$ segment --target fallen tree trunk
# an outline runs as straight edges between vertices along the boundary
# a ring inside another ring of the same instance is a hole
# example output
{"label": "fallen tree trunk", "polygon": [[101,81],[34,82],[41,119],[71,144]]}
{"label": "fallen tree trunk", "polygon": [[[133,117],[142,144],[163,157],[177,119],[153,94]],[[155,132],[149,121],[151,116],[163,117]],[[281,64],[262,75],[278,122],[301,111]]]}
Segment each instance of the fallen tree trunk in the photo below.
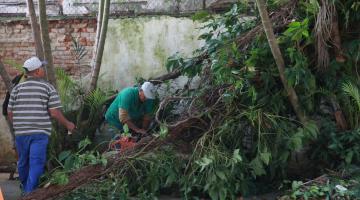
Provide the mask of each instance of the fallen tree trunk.
{"label": "fallen tree trunk", "polygon": [[164,81],[178,78],[181,74],[181,71],[180,70],[176,70],[168,73],[155,78],[150,78],[149,82],[153,83],[155,85],[163,83]]}
{"label": "fallen tree trunk", "polygon": [[[106,167],[99,165],[87,166],[75,172],[70,176],[68,185],[62,185],[64,186],[52,185],[46,188],[40,188],[28,195],[22,198],[24,200],[37,199],[35,200],[52,199],[61,196],[86,184],[92,182],[90,181],[101,177],[122,166],[126,162],[126,158],[132,158],[143,155],[164,145],[170,144],[182,137],[182,134],[195,127],[206,130],[208,126],[207,121],[201,118],[201,114],[194,116],[188,113],[186,117],[168,126],[169,130],[169,137],[164,140],[157,139],[145,138],[138,143],[133,149],[120,153],[115,156],[108,158],[108,164]],[[287,26],[291,21],[292,17],[292,12],[296,4],[297,0],[294,0],[276,13],[271,14],[271,20],[275,25],[275,30],[280,30]],[[207,93],[202,98],[207,102],[203,103],[208,107],[201,111],[204,113],[211,112],[219,106],[221,107],[221,99],[220,90],[224,88],[219,88]],[[253,29],[236,40],[240,50],[245,50],[252,40],[263,31],[261,23]],[[164,75],[149,80],[155,84],[159,84],[167,80],[174,79],[180,76],[182,71],[177,70]],[[203,54],[195,58],[198,65],[210,56],[206,53]],[[107,100],[107,103],[111,102],[117,96],[113,96]],[[200,113],[202,112],[197,110],[193,113]]]}
{"label": "fallen tree trunk", "polygon": [[180,137],[182,132],[186,129],[190,128],[200,122],[196,119],[190,119],[185,122],[180,124],[168,130],[171,136],[164,140],[162,140],[155,138],[150,138],[150,137],[142,139],[134,148],[123,152],[109,158],[108,159],[108,165],[105,167],[101,165],[94,165],[85,167],[73,173],[69,179],[69,183],[65,185],[51,185],[46,188],[40,188],[36,190],[30,194],[20,199],[23,200],[40,200],[51,199],[62,196],[67,193],[88,183],[92,180],[96,179],[115,170],[120,167],[126,162],[126,158],[137,157],[153,151],[153,150],[166,144],[170,144],[175,141]]}

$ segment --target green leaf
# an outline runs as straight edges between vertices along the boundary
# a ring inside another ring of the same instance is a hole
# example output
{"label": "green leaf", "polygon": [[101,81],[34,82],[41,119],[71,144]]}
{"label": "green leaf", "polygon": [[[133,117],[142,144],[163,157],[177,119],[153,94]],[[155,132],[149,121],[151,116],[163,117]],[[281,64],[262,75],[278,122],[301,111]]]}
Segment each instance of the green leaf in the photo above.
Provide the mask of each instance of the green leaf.
{"label": "green leaf", "polygon": [[257,157],[250,162],[250,167],[251,167],[253,171],[256,176],[260,176],[266,174],[266,172],[262,163],[259,158],[260,157]]}
{"label": "green leaf", "polygon": [[296,151],[297,150],[301,149],[303,144],[302,139],[304,135],[303,134],[303,129],[299,128],[297,133],[291,137],[290,142],[292,149]]}
{"label": "green leaf", "polygon": [[66,185],[69,181],[68,176],[65,172],[61,171],[57,171],[53,173],[52,178],[50,182],[54,184],[62,185]]}
{"label": "green leaf", "polygon": [[200,172],[201,171],[202,171],[213,162],[213,158],[211,156],[210,158],[206,156],[204,156],[204,157],[197,161],[195,162],[200,166],[201,166]]}
{"label": "green leaf", "polygon": [[351,151],[347,153],[345,159],[346,163],[349,164],[351,163],[353,158],[354,153],[355,152]]}
{"label": "green leaf", "polygon": [[319,132],[319,130],[316,123],[313,121],[311,121],[307,123],[304,128],[305,129],[304,133],[310,138],[313,139],[317,138],[317,136]]}
{"label": "green leaf", "polygon": [[63,161],[70,156],[71,152],[72,151],[64,151],[60,153],[58,157],[58,159],[61,163]]}
{"label": "green leaf", "polygon": [[85,148],[86,147],[91,144],[91,142],[89,138],[85,138],[84,140],[80,141],[78,145],[78,149],[81,150]]}
{"label": "green leaf", "polygon": [[73,159],[74,161],[74,157],[75,156],[71,155],[67,157],[67,160],[66,158],[64,165],[64,169],[67,171],[71,171],[69,170],[73,169],[74,165]]}
{"label": "green leaf", "polygon": [[271,153],[260,153],[260,157],[263,162],[267,165],[268,165],[271,157]]}
{"label": "green leaf", "polygon": [[293,181],[292,184],[292,190],[294,191],[298,190],[303,183],[302,181]]}
{"label": "green leaf", "polygon": [[123,127],[123,130],[125,134],[128,134],[129,132],[129,128],[127,124],[126,123]]}
{"label": "green leaf", "polygon": [[227,195],[227,191],[224,187],[222,190],[220,190],[219,196],[220,200],[225,200]]}
{"label": "green leaf", "polygon": [[227,180],[225,173],[222,171],[217,170],[216,172],[215,170],[216,175],[221,179],[223,180]]}
{"label": "green leaf", "polygon": [[162,124],[160,126],[160,130],[159,134],[160,138],[165,139],[168,134],[168,127],[166,125]]}
{"label": "green leaf", "polygon": [[105,157],[101,157],[100,162],[104,167],[107,165],[108,161]]}
{"label": "green leaf", "polygon": [[240,150],[239,149],[235,149],[233,153],[233,155],[232,159],[233,159],[235,163],[243,161],[242,160],[242,158],[239,152]]}
{"label": "green leaf", "polygon": [[209,193],[209,197],[210,195],[211,199],[215,200],[219,199],[218,196],[218,191],[214,190],[210,190]]}
{"label": "green leaf", "polygon": [[309,36],[309,31],[308,30],[304,30],[302,33],[302,35],[306,38],[310,37]]}

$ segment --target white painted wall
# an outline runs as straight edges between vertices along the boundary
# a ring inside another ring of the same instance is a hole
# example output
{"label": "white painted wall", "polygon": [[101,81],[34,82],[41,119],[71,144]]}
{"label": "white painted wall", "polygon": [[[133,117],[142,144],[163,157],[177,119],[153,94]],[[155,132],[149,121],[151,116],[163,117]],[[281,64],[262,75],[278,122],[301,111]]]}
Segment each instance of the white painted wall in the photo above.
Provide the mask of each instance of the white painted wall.
{"label": "white painted wall", "polygon": [[110,20],[108,30],[100,75],[100,79],[99,83],[100,87],[115,89],[120,89],[135,84],[135,77],[142,77],[146,79],[166,73],[165,63],[168,57],[178,52],[182,55],[187,56],[191,56],[194,50],[203,45],[203,42],[198,40],[198,36],[201,34],[198,28],[202,25],[187,18],[178,18],[163,16],[161,17],[145,17],[133,18]]}

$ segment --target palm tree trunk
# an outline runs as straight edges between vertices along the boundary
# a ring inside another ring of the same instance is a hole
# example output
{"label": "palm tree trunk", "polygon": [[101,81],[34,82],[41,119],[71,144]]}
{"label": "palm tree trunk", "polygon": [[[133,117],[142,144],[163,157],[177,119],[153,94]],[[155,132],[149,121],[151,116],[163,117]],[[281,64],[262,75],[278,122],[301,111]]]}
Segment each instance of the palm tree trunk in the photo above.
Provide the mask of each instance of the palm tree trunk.
{"label": "palm tree trunk", "polygon": [[102,21],[101,32],[98,47],[96,52],[95,67],[93,68],[91,80],[90,87],[89,91],[92,91],[96,89],[100,70],[103,53],[104,49],[106,36],[108,23],[109,14],[110,6],[110,0],[105,0],[103,17]]}
{"label": "palm tree trunk", "polygon": [[274,58],[277,65],[281,81],[288,95],[288,97],[293,108],[297,116],[301,123],[305,124],[307,120],[305,115],[300,106],[298,99],[298,97],[293,87],[289,85],[287,80],[285,76],[285,63],[280,50],[279,46],[277,42],[274,34],[272,25],[266,8],[265,1],[263,0],[256,0],[257,5],[261,18],[262,22],[268,41],[270,47]]}
{"label": "palm tree trunk", "polygon": [[46,71],[48,80],[55,88],[57,87],[55,75],[55,70],[54,70],[52,53],[51,48],[51,41],[49,35],[48,27],[48,23],[46,13],[46,5],[45,0],[39,0],[39,6],[38,4],[40,27],[42,39],[42,43],[44,54],[45,60],[48,62]]}
{"label": "palm tree trunk", "polygon": [[333,42],[336,59],[337,62],[343,63],[347,60],[346,59],[343,52],[341,42],[341,37],[340,33],[339,28],[338,18],[336,8],[335,11],[334,15],[332,19],[332,28],[331,32],[332,36],[332,42]]}
{"label": "palm tree trunk", "polygon": [[32,29],[35,46],[36,51],[36,55],[42,60],[44,59],[44,54],[42,44],[41,42],[41,38],[39,24],[37,23],[36,14],[34,6],[33,0],[27,0],[27,4],[30,20],[31,25]]}
{"label": "palm tree trunk", "polygon": [[7,91],[9,91],[10,92],[12,88],[12,84],[11,79],[9,75],[5,69],[5,68],[2,62],[0,60],[0,75],[2,79],[5,84]]}
{"label": "palm tree trunk", "polygon": [[100,40],[100,35],[102,27],[102,21],[104,10],[104,0],[100,0],[99,5],[99,12],[97,18],[97,26],[95,42],[93,50],[93,54],[92,59],[93,57],[92,63],[92,67],[94,67],[95,66],[96,58],[98,48],[99,38]]}

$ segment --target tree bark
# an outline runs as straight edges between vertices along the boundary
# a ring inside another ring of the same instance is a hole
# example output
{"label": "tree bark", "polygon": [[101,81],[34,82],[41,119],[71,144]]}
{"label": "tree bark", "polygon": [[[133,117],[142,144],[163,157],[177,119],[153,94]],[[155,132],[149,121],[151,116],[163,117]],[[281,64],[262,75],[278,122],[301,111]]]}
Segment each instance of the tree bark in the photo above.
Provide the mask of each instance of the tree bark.
{"label": "tree bark", "polygon": [[97,26],[95,42],[93,50],[93,54],[92,58],[93,58],[91,67],[94,67],[96,62],[96,57],[98,48],[99,38],[100,40],[100,35],[102,28],[102,21],[104,10],[104,0],[100,0],[99,5],[99,12],[97,18]]}
{"label": "tree bark", "polygon": [[27,0],[27,4],[30,20],[31,25],[32,29],[33,37],[35,45],[36,53],[37,57],[39,57],[42,61],[44,58],[44,54],[42,45],[41,41],[40,28],[38,22],[37,24],[36,14],[34,6],[33,0]]}
{"label": "tree bark", "polygon": [[300,106],[299,102],[298,97],[294,88],[288,84],[288,82],[285,76],[285,63],[283,58],[278,44],[275,37],[270,19],[266,8],[265,1],[263,0],[256,0],[257,5],[261,18],[265,33],[267,37],[270,48],[278,68],[281,81],[288,95],[288,97],[293,108],[297,116],[301,123],[305,124],[307,120],[305,115],[303,111]]}
{"label": "tree bark", "polygon": [[166,74],[153,78],[150,78],[149,81],[150,82],[156,85],[159,84],[163,83],[165,81],[172,79],[179,78],[177,77],[181,76],[181,72],[180,70],[176,70],[171,72],[170,72]]}
{"label": "tree bark", "polygon": [[48,23],[46,13],[46,5],[45,0],[39,0],[39,6],[38,4],[40,26],[43,50],[44,52],[44,57],[47,62],[48,62],[46,71],[48,80],[56,89],[57,87],[55,75],[55,72],[53,64],[53,60],[51,48],[51,41],[49,35],[48,27]]}
{"label": "tree bark", "polygon": [[12,84],[11,79],[9,75],[5,69],[5,68],[2,62],[1,61],[0,59],[0,73],[1,77],[3,80],[5,84],[7,91],[11,91],[12,87]]}
{"label": "tree bark", "polygon": [[93,68],[90,86],[89,91],[92,91],[96,89],[101,65],[104,48],[106,37],[108,23],[110,4],[110,0],[105,0],[103,17],[102,21],[101,32],[98,47],[96,53],[95,67]]}
{"label": "tree bark", "polygon": [[334,46],[334,50],[337,62],[343,63],[347,60],[346,59],[343,52],[341,42],[341,37],[339,29],[338,18],[337,13],[335,8],[335,13],[332,20],[332,28],[331,32],[332,36],[332,42]]}

